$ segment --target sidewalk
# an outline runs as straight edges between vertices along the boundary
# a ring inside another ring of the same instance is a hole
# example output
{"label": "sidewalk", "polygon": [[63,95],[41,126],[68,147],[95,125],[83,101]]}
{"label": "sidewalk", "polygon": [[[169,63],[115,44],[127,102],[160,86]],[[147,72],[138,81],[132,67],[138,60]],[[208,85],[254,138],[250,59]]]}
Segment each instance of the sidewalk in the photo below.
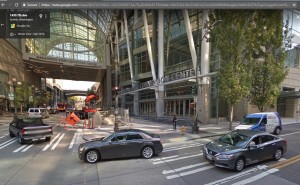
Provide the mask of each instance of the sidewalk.
{"label": "sidewalk", "polygon": [[[200,125],[198,134],[193,134],[191,130],[191,126],[186,126],[186,131],[183,135],[180,129],[181,125],[177,125],[177,130],[172,130],[172,124],[162,122],[161,120],[157,121],[153,120],[147,120],[140,118],[132,117],[130,124],[124,126],[120,126],[119,129],[126,129],[131,128],[140,129],[160,135],[163,143],[181,142],[185,141],[212,137],[219,136],[225,134],[229,132],[229,122],[221,122],[217,124]],[[104,137],[109,134],[114,132],[114,125],[103,125],[99,128],[91,129],[83,129],[83,139],[86,140],[92,140],[92,139]],[[300,123],[300,119],[298,120],[295,118],[282,118],[283,125],[293,124],[296,123]],[[239,124],[239,122],[233,122],[232,127],[233,128]]]}

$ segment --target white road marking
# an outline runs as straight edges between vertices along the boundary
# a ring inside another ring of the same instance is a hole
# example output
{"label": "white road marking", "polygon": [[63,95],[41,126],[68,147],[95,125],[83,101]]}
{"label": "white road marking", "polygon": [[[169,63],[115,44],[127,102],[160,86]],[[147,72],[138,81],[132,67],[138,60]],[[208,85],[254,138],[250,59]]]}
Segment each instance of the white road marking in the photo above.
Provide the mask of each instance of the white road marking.
{"label": "white road marking", "polygon": [[282,161],[288,160],[286,158],[282,158],[278,160],[279,162]]}
{"label": "white road marking", "polygon": [[12,152],[14,153],[18,152],[27,146],[28,145],[22,145],[22,146]]}
{"label": "white road marking", "polygon": [[20,152],[25,152],[35,144],[32,144],[28,146],[23,150]]}
{"label": "white road marking", "polygon": [[190,146],[198,145],[201,143],[192,143],[190,144],[186,144],[178,146],[170,147],[166,147],[165,149],[167,150],[176,148]]}
{"label": "white road marking", "polygon": [[70,149],[72,148],[74,144],[76,139],[77,139],[77,133],[78,135],[77,131],[74,135],[72,140],[69,146],[69,150]]}
{"label": "white road marking", "polygon": [[212,165],[210,166],[199,168],[194,170],[181,173],[173,175],[168,176],[165,178],[169,179],[172,179],[180,177],[189,175],[197,173],[203,171],[213,168],[214,168],[216,167]]}
{"label": "white road marking", "polygon": [[[4,143],[2,143],[0,149],[1,149],[15,142],[16,141],[18,140],[15,138],[13,139],[15,140],[10,140]],[[10,141],[10,142],[9,143],[9,141]],[[6,143],[7,143],[7,144],[6,145]]]}
{"label": "white road marking", "polygon": [[7,136],[9,134],[6,134],[2,136],[0,138],[1,139]]}
{"label": "white road marking", "polygon": [[177,158],[173,159],[170,159],[162,161],[155,162],[153,163],[154,165],[158,164],[162,164],[162,163],[175,161],[179,160],[184,159],[195,157],[197,157],[203,154],[201,153],[199,154],[198,154],[187,156]]}
{"label": "white road marking", "polygon": [[22,145],[22,146],[12,152],[14,153],[18,152],[27,146],[28,145]]}
{"label": "white road marking", "polygon": [[276,172],[280,170],[273,168],[265,172],[261,172],[260,174],[256,175],[244,180],[238,182],[231,185],[243,185],[248,184],[264,177],[268,175]]}
{"label": "white road marking", "polygon": [[300,133],[300,130],[299,132],[295,132],[287,134],[283,134],[280,136],[286,136]]}
{"label": "white road marking", "polygon": [[0,147],[6,144],[7,143],[8,143],[13,140],[17,140],[17,138],[12,138],[8,140],[5,142],[0,144]]}
{"label": "white road marking", "polygon": [[204,145],[202,144],[197,144],[195,145],[189,146],[181,147],[170,149],[166,149],[161,152],[166,152],[178,150],[189,148],[200,146]]}
{"label": "white road marking", "polygon": [[51,145],[60,135],[59,133],[58,136],[57,134],[53,140],[52,139],[50,143],[46,145],[42,151],[46,151]]}
{"label": "white road marking", "polygon": [[179,168],[171,170],[165,170],[161,173],[163,174],[166,174],[178,172],[192,168],[204,165],[209,164],[208,162],[203,162],[201,163],[192,165],[186,166]]}
{"label": "white road marking", "polygon": [[[250,174],[259,170],[259,168],[252,168],[252,169],[242,172],[238,173],[238,174],[227,177],[213,182],[211,182],[207,184],[204,185],[219,185],[230,182],[231,181],[235,180],[242,177]],[[264,166],[259,167],[261,168]]]}
{"label": "white road marking", "polygon": [[175,155],[173,156],[164,157],[157,159],[152,159],[152,161],[159,161],[172,158],[178,157],[180,155]]}
{"label": "white road marking", "polygon": [[62,139],[64,137],[65,133],[63,133],[56,143],[52,146],[51,150],[54,150],[58,144]]}

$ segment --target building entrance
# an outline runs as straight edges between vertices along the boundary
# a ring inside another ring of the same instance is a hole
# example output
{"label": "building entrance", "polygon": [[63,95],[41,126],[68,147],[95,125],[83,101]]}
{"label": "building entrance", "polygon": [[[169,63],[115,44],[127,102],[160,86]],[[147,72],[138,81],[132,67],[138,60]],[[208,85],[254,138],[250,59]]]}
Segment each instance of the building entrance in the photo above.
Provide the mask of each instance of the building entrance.
{"label": "building entrance", "polygon": [[165,116],[171,116],[175,115],[179,117],[189,117],[193,116],[195,111],[194,110],[193,102],[195,102],[191,99],[187,99],[185,100],[165,100]]}

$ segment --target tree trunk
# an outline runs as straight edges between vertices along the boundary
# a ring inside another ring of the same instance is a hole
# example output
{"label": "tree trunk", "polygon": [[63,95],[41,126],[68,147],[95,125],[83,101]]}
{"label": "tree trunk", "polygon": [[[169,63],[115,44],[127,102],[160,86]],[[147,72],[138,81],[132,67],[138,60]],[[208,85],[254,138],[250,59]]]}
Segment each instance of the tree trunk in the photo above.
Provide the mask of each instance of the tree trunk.
{"label": "tree trunk", "polygon": [[229,130],[232,130],[233,114],[233,107],[232,104],[229,108],[229,114],[230,112],[229,121]]}

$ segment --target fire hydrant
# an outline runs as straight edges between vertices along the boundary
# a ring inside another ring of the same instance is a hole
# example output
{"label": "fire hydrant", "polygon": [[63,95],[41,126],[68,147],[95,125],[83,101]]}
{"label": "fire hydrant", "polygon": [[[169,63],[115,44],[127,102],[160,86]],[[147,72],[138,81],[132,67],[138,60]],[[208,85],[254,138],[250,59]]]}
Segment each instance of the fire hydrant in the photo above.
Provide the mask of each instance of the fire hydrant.
{"label": "fire hydrant", "polygon": [[183,125],[180,129],[183,136],[184,135],[186,131],[186,127],[184,126]]}

